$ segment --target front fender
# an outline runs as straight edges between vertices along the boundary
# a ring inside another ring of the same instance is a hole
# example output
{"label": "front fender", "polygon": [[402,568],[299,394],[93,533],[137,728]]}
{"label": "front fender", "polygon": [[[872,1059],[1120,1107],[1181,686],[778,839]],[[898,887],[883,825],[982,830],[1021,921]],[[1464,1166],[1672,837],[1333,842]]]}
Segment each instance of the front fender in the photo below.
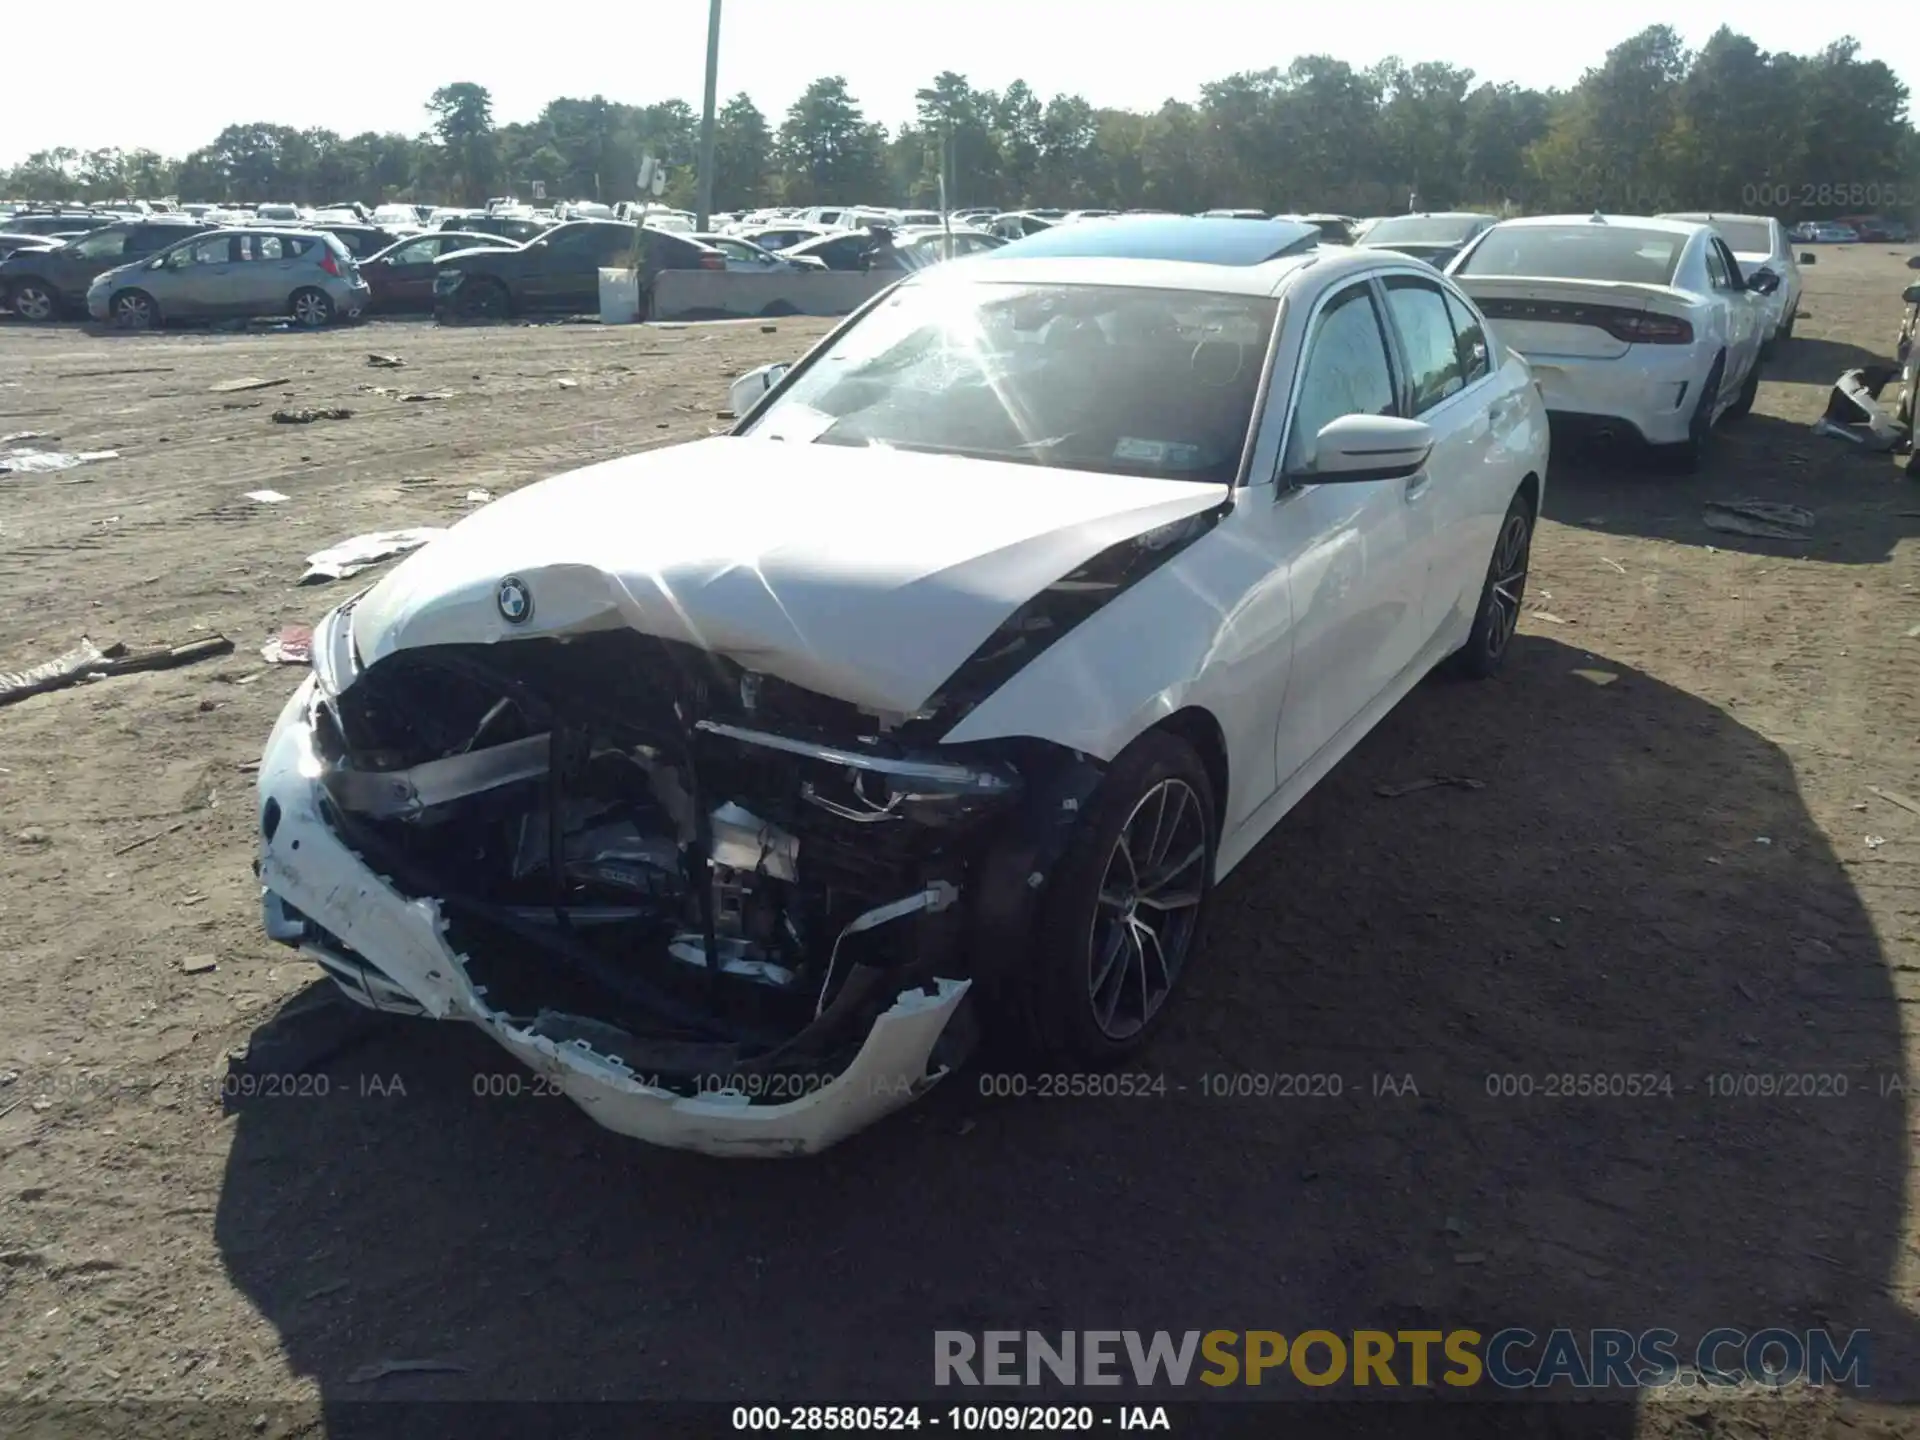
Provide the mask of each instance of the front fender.
{"label": "front fender", "polygon": [[[1230,794],[1221,798],[1221,814],[1228,829],[1274,788],[1274,730],[1293,640],[1289,570],[1252,534],[1238,514],[1062,637],[968,713],[943,739],[954,744],[1018,736],[1040,738],[1107,762],[1149,728],[1183,709],[1198,707],[1213,715],[1226,741]],[[1246,507],[1271,505],[1270,495],[1255,489]]]}

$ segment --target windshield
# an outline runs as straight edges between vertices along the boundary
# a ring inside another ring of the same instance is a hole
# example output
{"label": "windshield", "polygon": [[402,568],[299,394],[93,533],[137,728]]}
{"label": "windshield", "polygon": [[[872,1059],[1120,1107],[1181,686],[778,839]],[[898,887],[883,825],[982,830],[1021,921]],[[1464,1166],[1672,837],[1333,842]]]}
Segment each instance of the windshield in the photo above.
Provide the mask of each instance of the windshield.
{"label": "windshield", "polygon": [[1483,222],[1479,217],[1406,216],[1381,219],[1367,228],[1365,237],[1369,245],[1421,244],[1450,245],[1463,244]]}
{"label": "windshield", "polygon": [[1624,228],[1607,224],[1578,224],[1562,226],[1534,225],[1496,226],[1467,256],[1456,273],[1463,275],[1555,278],[1667,285],[1672,279],[1688,237],[1681,233]]}
{"label": "windshield", "polygon": [[896,448],[1073,469],[1222,483],[1234,481],[1248,433],[1278,303],[1269,297],[1123,287],[948,281],[903,286],[806,367],[747,432],[765,438],[807,443]]}

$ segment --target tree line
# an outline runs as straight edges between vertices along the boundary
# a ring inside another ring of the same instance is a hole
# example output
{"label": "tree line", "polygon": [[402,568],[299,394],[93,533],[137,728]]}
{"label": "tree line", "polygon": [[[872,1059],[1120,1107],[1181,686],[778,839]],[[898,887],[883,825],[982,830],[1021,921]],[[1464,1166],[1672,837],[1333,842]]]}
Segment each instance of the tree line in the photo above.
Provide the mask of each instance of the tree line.
{"label": "tree line", "polygon": [[[944,173],[950,206],[1317,210],[1362,214],[1449,208],[1643,213],[1663,209],[1759,210],[1789,218],[1919,210],[1920,140],[1907,115],[1908,90],[1884,62],[1863,60],[1850,37],[1809,55],[1766,51],[1726,26],[1692,52],[1669,26],[1653,26],[1617,45],[1567,90],[1487,83],[1454,64],[1389,60],[1364,69],[1324,55],[1230,75],[1148,112],[1100,107],[1073,93],[1043,98],[1021,80],[994,91],[949,70],[918,91],[916,117],[893,130],[869,120],[842,76],[815,79],[775,125],[745,93],[728,99],[717,115],[713,204],[720,211],[774,204],[937,203]],[[46,201],[157,197],[229,203],[412,200],[472,204],[494,195],[616,201],[636,198],[640,161],[649,154],[669,166],[668,204],[693,204],[699,116],[681,99],[638,105],[595,97],[554,99],[532,122],[497,124],[486,88],[464,81],[434,91],[422,132],[341,134],[262,123],[236,124],[183,158],[142,150],[45,150],[0,173],[0,195]]]}

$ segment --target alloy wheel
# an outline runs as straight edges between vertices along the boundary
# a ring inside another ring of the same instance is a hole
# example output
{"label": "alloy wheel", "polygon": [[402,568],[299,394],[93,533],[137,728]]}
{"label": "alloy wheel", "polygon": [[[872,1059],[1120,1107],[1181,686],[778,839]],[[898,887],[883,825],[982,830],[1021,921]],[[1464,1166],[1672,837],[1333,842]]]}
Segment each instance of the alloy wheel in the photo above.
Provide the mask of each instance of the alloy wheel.
{"label": "alloy wheel", "polygon": [[307,290],[296,296],[293,306],[293,316],[298,323],[309,328],[319,328],[328,323],[332,317],[332,306],[325,296]]}
{"label": "alloy wheel", "polygon": [[1108,1039],[1119,1041],[1138,1033],[1156,1015],[1172,991],[1193,935],[1203,897],[1208,846],[1203,806],[1186,781],[1170,777],[1156,784],[1138,801],[1116,839],[1103,874],[1089,938],[1088,996],[1096,1026]]}
{"label": "alloy wheel", "polygon": [[116,299],[113,306],[113,317],[116,325],[123,329],[143,330],[151,327],[153,316],[152,305],[146,296],[136,292],[123,295]]}
{"label": "alloy wheel", "polygon": [[29,285],[17,289],[13,297],[12,306],[19,318],[34,322],[46,321],[54,318],[56,302],[51,292],[40,285]]}
{"label": "alloy wheel", "polygon": [[1486,638],[1487,654],[1497,657],[1505,650],[1517,628],[1528,570],[1530,550],[1530,518],[1524,511],[1518,510],[1507,518],[1496,546],[1487,599],[1488,608]]}

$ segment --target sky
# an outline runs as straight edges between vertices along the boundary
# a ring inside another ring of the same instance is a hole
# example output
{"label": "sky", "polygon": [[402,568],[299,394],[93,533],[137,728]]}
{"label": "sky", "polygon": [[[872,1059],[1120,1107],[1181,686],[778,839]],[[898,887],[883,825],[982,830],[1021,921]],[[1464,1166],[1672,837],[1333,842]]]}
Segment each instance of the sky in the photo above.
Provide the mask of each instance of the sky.
{"label": "sky", "polygon": [[[1920,88],[1920,51],[1906,6],[1807,6],[1779,0],[1682,10],[1665,0],[1611,0],[1605,4],[1362,0],[1356,5],[1300,0],[965,0],[946,5],[859,0],[724,0],[719,96],[745,91],[775,122],[812,78],[842,73],[871,118],[894,126],[913,115],[915,90],[947,68],[994,89],[1020,78],[1041,94],[1076,92],[1097,105],[1155,109],[1167,97],[1194,98],[1201,84],[1238,70],[1283,67],[1302,54],[1326,53],[1363,67],[1390,55],[1469,66],[1480,79],[1539,87],[1571,85],[1614,44],[1652,23],[1677,23],[1687,44],[1697,47],[1724,20],[1766,49],[1810,53],[1848,32],[1861,42],[1863,58],[1885,60],[1910,87]],[[75,87],[68,67],[13,65],[0,89],[0,165],[52,146],[146,148],[177,156],[209,142],[226,124],[257,121],[353,132],[425,129],[427,95],[449,81],[475,81],[492,91],[497,122],[531,121],[548,100],[562,95],[645,103],[677,97],[700,107],[708,6],[703,0],[645,0],[624,7],[571,0],[499,0],[450,12],[434,4],[318,12],[300,5],[249,6],[244,24],[149,24],[152,7],[127,0],[95,0],[85,27],[95,35],[138,33],[142,82]]]}

